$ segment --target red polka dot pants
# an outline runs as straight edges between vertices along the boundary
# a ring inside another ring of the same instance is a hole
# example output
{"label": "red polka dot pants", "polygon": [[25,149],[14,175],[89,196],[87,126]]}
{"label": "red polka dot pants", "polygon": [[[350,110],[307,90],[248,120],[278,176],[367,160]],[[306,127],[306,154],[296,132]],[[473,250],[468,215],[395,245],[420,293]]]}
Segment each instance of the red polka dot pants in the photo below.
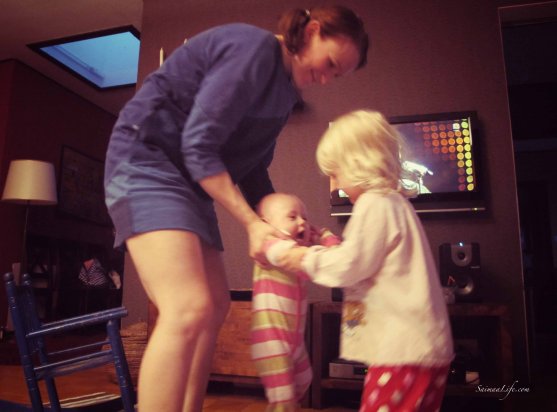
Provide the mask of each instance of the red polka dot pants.
{"label": "red polka dot pants", "polygon": [[448,374],[449,366],[436,367],[407,366],[383,367],[370,367],[365,378],[361,403],[360,412],[439,412],[444,394]]}

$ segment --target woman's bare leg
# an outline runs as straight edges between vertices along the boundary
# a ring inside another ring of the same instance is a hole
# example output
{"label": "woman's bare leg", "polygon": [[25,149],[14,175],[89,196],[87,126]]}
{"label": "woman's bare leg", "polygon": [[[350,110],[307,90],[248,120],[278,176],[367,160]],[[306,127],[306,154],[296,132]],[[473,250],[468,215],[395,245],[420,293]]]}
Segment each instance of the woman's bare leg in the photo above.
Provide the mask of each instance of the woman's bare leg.
{"label": "woman's bare leg", "polygon": [[[138,384],[138,410],[142,412],[163,411],[167,412],[182,411],[189,377],[196,373],[192,371],[194,364],[198,365],[199,342],[200,338],[207,343],[216,334],[220,326],[219,320],[221,316],[216,308],[208,276],[205,269],[203,248],[197,235],[187,231],[163,230],[138,235],[128,239],[127,246],[147,294],[158,310],[158,317],[144,354],[141,365]],[[193,390],[200,390],[199,385],[192,385]],[[191,394],[196,398],[204,394]]]}
{"label": "woman's bare leg", "polygon": [[209,284],[216,310],[215,318],[218,328],[204,331],[199,337],[196,350],[194,355],[188,377],[184,403],[183,412],[201,411],[206,390],[214,353],[215,345],[219,330],[227,315],[230,303],[230,294],[228,284],[222,259],[222,253],[212,248],[202,245],[204,258],[205,270],[208,275]]}

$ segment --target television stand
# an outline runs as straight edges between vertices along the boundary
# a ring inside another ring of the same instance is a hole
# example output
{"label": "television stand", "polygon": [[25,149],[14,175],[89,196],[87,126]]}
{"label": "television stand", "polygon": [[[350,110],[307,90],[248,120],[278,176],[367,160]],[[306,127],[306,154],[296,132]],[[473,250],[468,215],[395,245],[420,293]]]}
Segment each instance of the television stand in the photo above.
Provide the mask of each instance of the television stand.
{"label": "television stand", "polygon": [[[508,329],[509,316],[507,307],[499,304],[483,304],[459,303],[448,306],[455,343],[472,344],[481,356],[479,367],[479,378],[482,385],[500,386],[504,384],[511,384],[513,375],[511,338]],[[321,409],[333,403],[335,394],[341,391],[362,391],[363,381],[359,379],[333,378],[329,376],[329,363],[339,357],[339,337],[342,302],[317,302],[312,305],[312,328],[311,349],[314,378],[311,389],[311,404],[313,409]],[[445,397],[456,397],[463,396],[493,398],[501,395],[497,393],[481,393],[476,391],[477,384],[448,384]],[[502,407],[509,403],[502,402]]]}

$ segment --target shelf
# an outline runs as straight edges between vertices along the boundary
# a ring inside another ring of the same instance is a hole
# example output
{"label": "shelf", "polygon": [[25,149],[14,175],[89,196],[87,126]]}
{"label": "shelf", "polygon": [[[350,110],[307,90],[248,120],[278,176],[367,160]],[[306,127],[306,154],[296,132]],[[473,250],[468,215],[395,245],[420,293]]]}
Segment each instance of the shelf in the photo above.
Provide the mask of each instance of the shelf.
{"label": "shelf", "polygon": [[260,387],[261,383],[259,377],[242,376],[238,376],[222,374],[211,374],[209,380],[213,382],[225,382],[235,384],[255,386]]}

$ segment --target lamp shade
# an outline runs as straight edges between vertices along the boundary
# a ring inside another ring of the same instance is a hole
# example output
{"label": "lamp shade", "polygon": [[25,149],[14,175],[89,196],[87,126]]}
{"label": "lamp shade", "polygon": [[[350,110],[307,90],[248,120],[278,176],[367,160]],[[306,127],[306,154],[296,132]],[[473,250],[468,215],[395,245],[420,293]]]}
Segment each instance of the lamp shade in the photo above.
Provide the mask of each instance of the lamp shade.
{"label": "lamp shade", "polygon": [[10,164],[7,178],[2,197],[2,200],[7,202],[42,205],[53,205],[57,203],[57,198],[54,167],[52,163],[34,160],[13,160]]}

